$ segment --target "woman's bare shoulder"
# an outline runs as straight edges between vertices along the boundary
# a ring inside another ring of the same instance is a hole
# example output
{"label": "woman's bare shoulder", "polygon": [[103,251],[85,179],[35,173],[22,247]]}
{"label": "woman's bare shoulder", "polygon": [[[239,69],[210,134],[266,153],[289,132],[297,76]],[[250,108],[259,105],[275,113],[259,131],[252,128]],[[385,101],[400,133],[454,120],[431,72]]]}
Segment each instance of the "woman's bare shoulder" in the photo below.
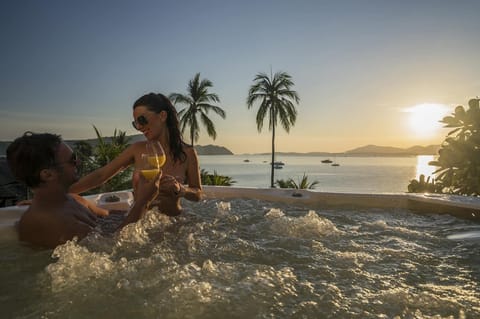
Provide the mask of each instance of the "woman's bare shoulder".
{"label": "woman's bare shoulder", "polygon": [[197,157],[197,153],[194,147],[190,145],[186,144],[184,144],[183,147],[184,152],[185,152],[188,157],[193,156]]}

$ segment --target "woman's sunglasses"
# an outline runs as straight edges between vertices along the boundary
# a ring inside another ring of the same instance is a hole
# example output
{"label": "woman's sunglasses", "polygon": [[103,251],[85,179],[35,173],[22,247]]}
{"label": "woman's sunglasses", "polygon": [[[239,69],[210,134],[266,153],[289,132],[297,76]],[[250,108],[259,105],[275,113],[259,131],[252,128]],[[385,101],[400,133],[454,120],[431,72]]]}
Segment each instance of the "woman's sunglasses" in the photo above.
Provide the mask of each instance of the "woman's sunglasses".
{"label": "woman's sunglasses", "polygon": [[139,130],[139,125],[144,126],[148,124],[148,120],[147,119],[144,115],[140,115],[142,116],[137,117],[135,121],[132,121],[132,125],[135,129]]}

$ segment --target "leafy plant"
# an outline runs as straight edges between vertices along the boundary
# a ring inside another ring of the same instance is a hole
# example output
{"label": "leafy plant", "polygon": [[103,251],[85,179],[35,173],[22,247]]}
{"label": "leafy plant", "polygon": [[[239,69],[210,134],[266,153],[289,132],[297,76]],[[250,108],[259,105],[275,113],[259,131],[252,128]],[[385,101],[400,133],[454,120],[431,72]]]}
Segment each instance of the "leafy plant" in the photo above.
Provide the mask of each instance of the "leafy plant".
{"label": "leafy plant", "polygon": [[[107,164],[115,158],[124,150],[129,146],[129,138],[127,137],[125,132],[115,129],[113,136],[109,139],[103,137],[98,129],[93,125],[97,138],[96,145],[89,147],[82,143],[75,144],[74,148],[82,161],[80,169],[82,175],[87,174]],[[85,192],[85,194],[93,194],[101,192],[109,192],[131,188],[131,177],[133,168],[129,168],[114,176],[101,186],[95,189]]]}
{"label": "leafy plant", "polygon": [[276,181],[276,186],[277,184],[279,188],[283,188],[304,189],[314,189],[316,185],[320,182],[316,180],[311,182],[309,180],[309,176],[304,173],[302,178],[297,181],[299,182],[295,182],[292,177],[286,180],[280,179]]}
{"label": "leafy plant", "polygon": [[429,162],[429,165],[440,167],[433,173],[437,175],[436,182],[440,184],[443,192],[447,193],[463,195],[480,195],[480,113],[479,98],[469,100],[467,111],[463,106],[457,106],[452,114],[443,118],[441,122],[445,124],[444,127],[453,128],[448,134],[439,151],[439,156],[437,160]]}
{"label": "leafy plant", "polygon": [[207,171],[203,169],[202,168],[200,173],[201,179],[201,181],[202,185],[206,185],[225,186],[230,186],[235,183],[237,182],[233,180],[233,178],[229,176],[219,175],[215,170],[213,174],[211,174]]}
{"label": "leafy plant", "polygon": [[90,161],[93,154],[93,146],[89,143],[85,141],[78,141],[74,143],[73,148],[75,152],[80,160],[80,162],[77,168],[81,176],[85,175],[88,170],[88,166]]}
{"label": "leafy plant", "polygon": [[414,179],[410,181],[409,185],[408,186],[408,192],[411,193],[426,193],[424,192],[433,193],[441,193],[442,191],[442,185],[437,183],[436,184],[434,178],[430,183],[430,175],[425,181],[425,176],[426,175],[422,174],[419,176],[419,180]]}

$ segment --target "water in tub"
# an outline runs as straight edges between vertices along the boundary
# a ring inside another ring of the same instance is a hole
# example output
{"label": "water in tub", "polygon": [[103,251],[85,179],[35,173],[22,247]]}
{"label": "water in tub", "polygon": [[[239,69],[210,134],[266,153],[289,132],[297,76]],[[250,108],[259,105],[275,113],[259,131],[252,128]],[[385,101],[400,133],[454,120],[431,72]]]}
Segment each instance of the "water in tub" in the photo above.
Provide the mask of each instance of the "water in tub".
{"label": "water in tub", "polygon": [[117,235],[92,234],[81,242],[71,241],[52,250],[36,250],[12,240],[2,241],[0,249],[0,306],[2,318],[222,318],[368,318],[480,318],[480,244],[478,240],[449,239],[450,235],[465,231],[480,231],[480,225],[446,215],[417,215],[402,209],[318,209],[314,210],[263,201],[234,199],[230,201],[209,200],[199,203],[184,202],[186,213],[174,219],[151,211],[139,223],[130,225]]}

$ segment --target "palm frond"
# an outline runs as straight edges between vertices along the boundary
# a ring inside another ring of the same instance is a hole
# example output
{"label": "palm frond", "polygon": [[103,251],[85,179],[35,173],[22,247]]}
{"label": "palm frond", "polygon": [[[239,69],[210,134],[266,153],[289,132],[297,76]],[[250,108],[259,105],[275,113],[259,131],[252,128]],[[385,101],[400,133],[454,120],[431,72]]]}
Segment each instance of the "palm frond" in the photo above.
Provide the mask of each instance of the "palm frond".
{"label": "palm frond", "polygon": [[226,116],[226,112],[219,106],[214,105],[211,103],[220,103],[220,99],[218,95],[209,91],[209,88],[213,88],[213,83],[209,80],[205,78],[203,79],[200,78],[200,73],[196,73],[192,79],[188,82],[186,95],[175,93],[170,94],[169,96],[175,104],[184,104],[188,107],[178,112],[180,120],[180,128],[183,134],[189,127],[189,135],[192,143],[199,140],[200,132],[200,128],[197,117],[200,117],[202,123],[206,128],[207,134],[214,139],[216,138],[217,134],[213,123],[207,115],[211,111],[218,115],[225,120]]}

